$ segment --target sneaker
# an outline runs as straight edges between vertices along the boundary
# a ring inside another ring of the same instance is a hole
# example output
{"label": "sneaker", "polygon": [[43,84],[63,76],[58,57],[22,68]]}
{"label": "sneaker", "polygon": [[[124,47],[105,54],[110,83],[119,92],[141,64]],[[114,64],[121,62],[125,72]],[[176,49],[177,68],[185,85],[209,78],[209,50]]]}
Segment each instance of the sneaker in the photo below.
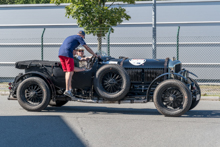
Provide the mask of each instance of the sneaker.
{"label": "sneaker", "polygon": [[74,97],[71,91],[65,91],[63,94],[71,98],[72,101],[77,101],[77,98]]}

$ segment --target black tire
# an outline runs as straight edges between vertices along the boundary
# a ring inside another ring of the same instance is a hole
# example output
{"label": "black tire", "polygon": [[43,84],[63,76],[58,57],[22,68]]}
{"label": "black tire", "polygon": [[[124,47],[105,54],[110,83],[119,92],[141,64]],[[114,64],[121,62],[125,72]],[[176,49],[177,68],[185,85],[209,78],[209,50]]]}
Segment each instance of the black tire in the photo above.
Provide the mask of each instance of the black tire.
{"label": "black tire", "polygon": [[154,92],[154,96],[153,97],[155,106],[160,113],[166,116],[169,116],[176,117],[180,116],[188,111],[190,107],[192,102],[192,98],[191,94],[186,85],[182,82],[174,79],[172,79],[164,81],[157,86]]}
{"label": "black tire", "polygon": [[[189,81],[188,79],[189,82],[187,83],[191,84],[191,82],[195,83],[195,88],[196,86],[197,92],[196,93],[192,93],[193,99],[192,97],[192,102],[191,106],[189,110],[191,110],[197,106],[201,98],[201,90],[197,82],[193,79],[189,77],[188,76]],[[200,96],[199,100],[196,99],[197,95],[198,93]]]}
{"label": "black tire", "polygon": [[96,73],[96,75],[94,79],[94,88],[97,93],[100,97],[110,101],[117,101],[123,99],[129,91],[130,87],[130,79],[127,73],[124,68],[118,65],[103,65]]}
{"label": "black tire", "polygon": [[40,111],[46,108],[48,105],[50,101],[51,97],[51,93],[49,88],[46,82],[40,78],[36,77],[31,77],[27,79],[26,79],[19,84],[17,92],[17,98],[20,105],[25,109],[29,111]]}
{"label": "black tire", "polygon": [[56,107],[60,107],[64,105],[68,102],[68,100],[66,101],[62,101],[58,100],[54,101],[50,100],[49,105],[52,106]]}

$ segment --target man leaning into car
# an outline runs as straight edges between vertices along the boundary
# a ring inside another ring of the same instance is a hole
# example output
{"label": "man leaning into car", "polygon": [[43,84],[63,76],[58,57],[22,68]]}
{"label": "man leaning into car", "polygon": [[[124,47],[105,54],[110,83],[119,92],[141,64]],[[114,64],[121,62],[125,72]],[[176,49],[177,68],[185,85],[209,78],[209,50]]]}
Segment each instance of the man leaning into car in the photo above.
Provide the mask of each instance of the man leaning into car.
{"label": "man leaning into car", "polygon": [[64,95],[68,96],[69,97],[73,100],[78,100],[73,96],[72,91],[72,84],[71,86],[72,81],[72,77],[74,73],[74,63],[73,50],[75,50],[80,44],[85,47],[86,50],[93,55],[97,57],[98,57],[86,44],[84,40],[85,38],[85,32],[81,30],[80,30],[77,35],[73,35],[66,38],[61,46],[59,50],[59,56],[58,54],[62,67],[62,68],[65,73],[65,77],[66,89],[64,93]]}

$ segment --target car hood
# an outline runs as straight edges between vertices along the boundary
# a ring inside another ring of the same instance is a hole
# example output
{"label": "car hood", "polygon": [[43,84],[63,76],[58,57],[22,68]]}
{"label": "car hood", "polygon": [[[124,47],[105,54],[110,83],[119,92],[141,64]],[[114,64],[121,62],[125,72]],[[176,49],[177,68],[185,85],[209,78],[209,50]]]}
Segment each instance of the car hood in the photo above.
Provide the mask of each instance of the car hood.
{"label": "car hood", "polygon": [[127,58],[122,59],[112,59],[106,62],[106,64],[117,64],[121,65],[125,68],[164,68],[165,60],[166,59],[145,59],[129,58]]}

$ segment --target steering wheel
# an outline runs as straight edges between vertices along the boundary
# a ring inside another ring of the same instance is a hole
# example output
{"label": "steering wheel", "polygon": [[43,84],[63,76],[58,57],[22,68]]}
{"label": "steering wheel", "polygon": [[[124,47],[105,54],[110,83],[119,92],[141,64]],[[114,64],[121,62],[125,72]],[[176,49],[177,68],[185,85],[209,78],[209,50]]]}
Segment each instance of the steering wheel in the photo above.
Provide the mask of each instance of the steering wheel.
{"label": "steering wheel", "polygon": [[92,56],[89,60],[87,65],[87,69],[93,68],[92,67],[96,60],[96,56]]}

